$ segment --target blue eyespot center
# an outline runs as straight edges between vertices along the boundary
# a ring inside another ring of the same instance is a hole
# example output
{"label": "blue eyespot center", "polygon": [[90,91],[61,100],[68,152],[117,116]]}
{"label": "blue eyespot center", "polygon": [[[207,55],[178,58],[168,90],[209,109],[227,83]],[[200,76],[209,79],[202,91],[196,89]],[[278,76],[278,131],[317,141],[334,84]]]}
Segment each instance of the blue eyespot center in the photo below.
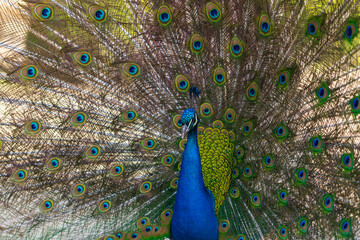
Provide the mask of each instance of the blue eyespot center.
{"label": "blue eyespot center", "polygon": [[281,74],[279,78],[279,80],[280,84],[284,84],[286,80],[286,78],[284,74]]}
{"label": "blue eyespot center", "polygon": [[56,167],[54,168],[58,167],[59,164],[57,160],[53,159],[51,163],[52,163],[53,167]]}
{"label": "blue eyespot center", "polygon": [[302,169],[300,172],[299,170],[298,176],[300,179],[304,177],[304,172]]}
{"label": "blue eyespot center", "polygon": [[41,17],[45,19],[49,18],[51,14],[51,12],[50,8],[47,7],[45,8],[41,11]]}
{"label": "blue eyespot center", "polygon": [[325,206],[328,206],[329,205],[331,201],[330,197],[327,197],[325,200]]}
{"label": "blue eyespot center", "polygon": [[138,69],[136,65],[131,65],[129,69],[129,74],[134,75],[138,72]]}
{"label": "blue eyespot center", "polygon": [[193,48],[196,50],[200,50],[202,46],[202,43],[199,41],[195,41],[193,44]]}
{"label": "blue eyespot center", "polygon": [[26,176],[25,175],[24,171],[19,171],[18,174],[19,178],[22,179]]}
{"label": "blue eyespot center", "polygon": [[122,238],[122,234],[118,233],[116,235],[120,240]]}
{"label": "blue eyespot center", "polygon": [[189,84],[185,81],[180,81],[179,85],[180,89],[186,89],[188,85]]}
{"label": "blue eyespot center", "polygon": [[149,232],[153,229],[151,227],[147,227],[145,230],[147,232]]}
{"label": "blue eyespot center", "polygon": [[45,206],[48,210],[51,206],[51,202],[50,201],[46,201],[45,204]]}
{"label": "blue eyespot center", "polygon": [[359,99],[357,96],[353,101],[353,105],[352,103],[353,109],[357,109],[359,105]]}
{"label": "blue eyespot center", "polygon": [[218,18],[219,16],[219,11],[218,10],[214,8],[214,10],[213,8],[210,12],[210,17],[214,19]]}
{"label": "blue eyespot center", "polygon": [[257,202],[258,198],[258,196],[254,196],[253,198],[253,202]]}
{"label": "blue eyespot center", "polygon": [[133,239],[138,237],[138,234],[132,234],[132,237]]}
{"label": "blue eyespot center", "polygon": [[239,149],[237,152],[238,157],[239,155],[240,157],[241,152]]}
{"label": "blue eyespot center", "polygon": [[165,12],[161,14],[160,17],[161,22],[165,23],[169,21],[170,19],[170,15],[167,13]]}
{"label": "blue eyespot center", "polygon": [[346,155],[344,159],[344,164],[347,165],[350,163],[350,156],[348,155]]}
{"label": "blue eyespot center", "polygon": [[144,183],[144,187],[147,191],[150,187],[150,186],[147,182],[145,185]]}
{"label": "blue eyespot center", "polygon": [[93,155],[97,155],[98,153],[98,149],[95,147],[93,147],[91,148],[91,152]]}
{"label": "blue eyespot center", "polygon": [[318,91],[318,96],[319,98],[323,98],[325,93],[325,91],[324,87],[321,87]]}
{"label": "blue eyespot center", "polygon": [[270,157],[266,157],[266,163],[269,164],[270,164],[271,160],[271,158]]}
{"label": "blue eyespot center", "polygon": [[205,107],[204,111],[206,114],[210,112],[210,109],[206,108]]}
{"label": "blue eyespot center", "polygon": [[105,16],[105,14],[103,10],[100,9],[96,11],[95,14],[95,19],[98,20],[103,20],[103,19]]}
{"label": "blue eyespot center", "polygon": [[282,228],[280,232],[283,236],[286,232],[286,229],[284,228]]}
{"label": "blue eyespot center", "polygon": [[283,199],[285,198],[285,192],[281,192],[280,196],[282,200]]}
{"label": "blue eyespot center", "polygon": [[283,131],[283,127],[278,127],[277,132],[277,133],[280,137],[282,135],[284,130]]}
{"label": "blue eyespot center", "polygon": [[109,208],[109,205],[106,201],[105,203],[104,201],[103,206],[105,209]]}
{"label": "blue eyespot center", "polygon": [[39,123],[33,122],[31,124],[31,129],[34,131],[38,130],[39,125],[37,124]]}
{"label": "blue eyespot center", "polygon": [[315,25],[312,23],[311,22],[308,26],[308,31],[310,35],[314,35],[316,30]]}
{"label": "blue eyespot center", "polygon": [[117,166],[115,168],[115,172],[118,173],[122,172],[121,171],[121,167]]}
{"label": "blue eyespot center", "polygon": [[232,119],[233,115],[232,117],[232,114],[228,113],[230,114],[227,114],[227,118],[230,119]]}
{"label": "blue eyespot center", "polygon": [[150,139],[147,143],[148,148],[149,147],[152,147],[154,144],[155,143],[151,140]]}
{"label": "blue eyespot center", "polygon": [[263,22],[261,25],[261,30],[266,33],[267,32],[269,31],[269,23],[267,22]]}
{"label": "blue eyespot center", "polygon": [[349,40],[352,36],[353,32],[351,25],[349,25],[346,30],[346,36]]}
{"label": "blue eyespot center", "polygon": [[305,226],[306,222],[307,221],[303,220],[300,222],[300,226],[303,227]]}
{"label": "blue eyespot center", "polygon": [[254,97],[255,96],[255,92],[256,92],[254,88],[250,88],[249,91],[249,93],[250,97]]}
{"label": "blue eyespot center", "polygon": [[244,130],[246,133],[249,132],[250,128],[247,124],[245,127],[244,125]]}
{"label": "blue eyespot center", "polygon": [[317,138],[316,137],[313,141],[313,146],[314,148],[318,147],[319,143],[319,139]]}
{"label": "blue eyespot center", "polygon": [[172,162],[172,158],[170,157],[169,156],[166,160],[167,163],[171,163]]}
{"label": "blue eyespot center", "polygon": [[85,118],[83,114],[78,114],[76,118],[79,123],[80,123],[84,122]]}
{"label": "blue eyespot center", "polygon": [[36,71],[34,67],[29,67],[27,71],[28,78],[29,77],[34,77],[36,73]]}
{"label": "blue eyespot center", "polygon": [[129,112],[128,115],[127,115],[130,120],[132,120],[134,117],[135,116],[133,112]]}
{"label": "blue eyespot center", "polygon": [[83,192],[83,187],[82,186],[78,186],[77,189],[78,192],[81,193]]}
{"label": "blue eyespot center", "polygon": [[239,54],[241,51],[241,46],[237,44],[235,44],[234,46],[233,44],[232,50],[234,53],[235,54]]}
{"label": "blue eyespot center", "polygon": [[216,75],[216,79],[218,82],[222,82],[224,79],[224,78],[222,74],[218,74]]}
{"label": "blue eyespot center", "polygon": [[247,168],[245,168],[245,174],[247,174],[251,171],[250,170],[247,166]]}
{"label": "blue eyespot center", "polygon": [[345,230],[347,229],[349,225],[348,221],[345,221],[342,226],[342,229]]}
{"label": "blue eyespot center", "polygon": [[222,227],[225,228],[227,227],[227,223],[225,221],[223,224],[222,222]]}
{"label": "blue eyespot center", "polygon": [[165,212],[165,215],[166,217],[170,216],[170,212],[166,211],[168,212]]}
{"label": "blue eyespot center", "polygon": [[232,194],[236,194],[237,190],[236,192],[236,189],[233,189]]}

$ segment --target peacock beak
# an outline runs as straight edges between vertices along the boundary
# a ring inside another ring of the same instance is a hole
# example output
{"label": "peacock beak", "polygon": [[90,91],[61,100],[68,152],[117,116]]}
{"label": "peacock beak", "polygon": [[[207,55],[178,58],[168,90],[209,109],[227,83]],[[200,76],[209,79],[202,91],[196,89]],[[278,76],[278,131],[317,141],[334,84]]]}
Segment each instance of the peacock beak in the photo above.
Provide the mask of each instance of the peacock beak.
{"label": "peacock beak", "polygon": [[182,126],[182,139],[184,139],[186,134],[189,130],[189,126],[185,124]]}

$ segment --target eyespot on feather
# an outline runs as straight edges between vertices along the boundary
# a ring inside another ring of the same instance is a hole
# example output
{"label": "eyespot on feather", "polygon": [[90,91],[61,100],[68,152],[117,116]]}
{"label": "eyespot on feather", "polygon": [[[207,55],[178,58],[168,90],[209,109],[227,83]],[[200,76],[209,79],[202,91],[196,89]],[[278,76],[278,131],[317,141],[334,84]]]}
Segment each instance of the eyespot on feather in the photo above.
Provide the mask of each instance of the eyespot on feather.
{"label": "eyespot on feather", "polygon": [[353,169],[354,165],[354,158],[352,153],[344,153],[341,157],[341,166],[344,170],[349,171],[351,171]]}
{"label": "eyespot on feather", "polygon": [[84,124],[85,124],[86,121],[88,117],[86,116],[88,115],[83,112],[78,112],[74,114],[73,114],[70,119],[70,121],[71,125],[76,126],[80,126]]}
{"label": "eyespot on feather", "polygon": [[246,178],[251,178],[253,175],[253,171],[251,165],[245,165],[243,169],[243,176]]}
{"label": "eyespot on feather", "polygon": [[287,239],[288,235],[288,228],[285,226],[283,225],[279,227],[278,232],[278,237],[283,240],[286,239]]}
{"label": "eyespot on feather", "polygon": [[166,155],[162,157],[161,161],[163,165],[168,166],[172,166],[174,162],[175,161],[173,156],[171,155]]}
{"label": "eyespot on feather", "polygon": [[310,139],[310,148],[312,152],[312,153],[317,154],[315,153],[319,153],[323,151],[323,143],[322,138],[319,134],[318,136],[315,136]]}
{"label": "eyespot on feather", "polygon": [[87,66],[91,63],[92,59],[91,55],[87,52],[75,52],[73,56],[74,59],[76,63],[80,64],[82,66]]}
{"label": "eyespot on feather", "polygon": [[222,13],[220,8],[217,3],[212,2],[208,2],[206,5],[205,10],[206,10],[206,14],[211,23],[216,23],[220,21],[222,17]]}
{"label": "eyespot on feather", "polygon": [[194,34],[190,39],[190,48],[193,53],[197,54],[201,53],[204,49],[205,45],[204,39],[198,34]]}
{"label": "eyespot on feather", "polygon": [[251,202],[252,206],[257,207],[257,208],[261,206],[261,198],[259,193],[253,193],[250,197]]}
{"label": "eyespot on feather", "polygon": [[53,172],[57,171],[61,168],[62,164],[62,162],[60,158],[56,157],[51,157],[46,160],[45,165],[47,170]]}
{"label": "eyespot on feather", "polygon": [[334,197],[330,194],[325,194],[322,199],[321,203],[323,208],[326,212],[329,212],[333,211],[334,207]]}
{"label": "eyespot on feather", "polygon": [[150,225],[150,221],[149,218],[145,217],[140,218],[137,222],[137,226],[140,230],[144,228],[149,225]]}
{"label": "eyespot on feather", "polygon": [[105,9],[101,7],[96,5],[93,5],[88,8],[89,17],[90,15],[91,19],[98,23],[102,23],[102,22],[106,21],[107,17],[107,13]]}
{"label": "eyespot on feather", "polygon": [[268,36],[271,32],[272,28],[271,30],[272,26],[271,25],[269,16],[265,14],[264,14],[260,16],[259,21],[259,29],[260,33],[264,36]]}
{"label": "eyespot on feather", "polygon": [[140,68],[138,64],[134,63],[126,63],[122,65],[122,69],[125,74],[129,77],[137,77],[140,73]]}
{"label": "eyespot on feather", "polygon": [[170,187],[174,189],[177,189],[179,180],[178,178],[174,178],[170,183]]}
{"label": "eyespot on feather", "polygon": [[303,183],[303,184],[307,182],[307,170],[304,168],[298,168],[295,173],[296,173],[296,179],[299,183]]}
{"label": "eyespot on feather", "polygon": [[111,208],[111,201],[107,200],[103,200],[103,202],[102,200],[98,206],[98,208],[99,212],[103,213],[108,212]]}
{"label": "eyespot on feather", "polygon": [[172,218],[173,212],[171,209],[166,209],[162,212],[161,217],[161,223],[165,225],[169,224],[170,223]]}
{"label": "eyespot on feather", "polygon": [[218,120],[217,120],[213,122],[213,127],[217,129],[221,129],[220,130],[222,129],[224,125],[222,121]]}
{"label": "eyespot on feather", "polygon": [[234,187],[230,189],[230,196],[233,198],[238,198],[240,195],[239,189],[236,187]]}
{"label": "eyespot on feather", "polygon": [[313,37],[317,37],[319,35],[320,21],[316,19],[310,19],[312,20],[308,21],[307,26],[307,35]]}
{"label": "eyespot on feather", "polygon": [[42,21],[48,21],[52,19],[54,14],[53,8],[49,5],[45,4],[36,4],[33,8],[33,14],[37,20]]}
{"label": "eyespot on feather", "polygon": [[171,9],[166,5],[161,5],[158,9],[157,14],[156,16],[159,23],[162,27],[166,27],[167,26],[172,22],[172,18],[173,16]]}
{"label": "eyespot on feather", "polygon": [[200,110],[201,116],[205,117],[209,117],[212,116],[213,112],[213,111],[212,107],[210,103],[204,103],[200,106]]}
{"label": "eyespot on feather", "polygon": [[190,81],[183,75],[177,75],[174,80],[174,84],[177,91],[184,93],[188,91],[190,87]]}
{"label": "eyespot on feather", "polygon": [[226,111],[224,116],[226,121],[229,123],[233,123],[236,117],[236,114],[234,109],[230,108],[229,107]]}
{"label": "eyespot on feather", "polygon": [[284,204],[288,204],[288,192],[284,189],[280,189],[278,192],[278,198],[280,203]]}
{"label": "eyespot on feather", "polygon": [[38,75],[39,73],[38,68],[34,65],[27,65],[23,67],[18,72],[21,78],[27,80],[31,80],[35,79]]}
{"label": "eyespot on feather", "polygon": [[12,181],[16,182],[14,183],[19,183],[23,182],[27,179],[28,175],[28,174],[27,170],[23,169],[18,169],[14,171],[13,172],[11,176]]}
{"label": "eyespot on feather", "polygon": [[214,69],[213,74],[213,79],[216,85],[221,86],[226,82],[227,78],[227,76],[225,71],[222,67],[218,67]]}
{"label": "eyespot on feather", "polygon": [[285,70],[286,71],[282,71],[279,75],[277,82],[277,84],[280,88],[284,89],[288,86],[290,79],[291,75],[289,71]]}
{"label": "eyespot on feather", "polygon": [[84,196],[85,192],[86,192],[86,188],[84,184],[80,183],[75,185],[74,185],[72,189],[72,195],[73,197],[78,198]]}
{"label": "eyespot on feather", "polygon": [[124,169],[123,165],[119,164],[115,164],[117,165],[112,166],[110,170],[110,176],[113,177],[117,177],[121,176],[124,170]]}
{"label": "eyespot on feather", "polygon": [[230,222],[227,220],[223,220],[219,222],[219,231],[220,233],[224,233],[228,232],[228,231],[230,227]]}
{"label": "eyespot on feather", "polygon": [[230,41],[229,48],[229,50],[231,54],[232,57],[237,58],[241,57],[243,55],[244,51],[244,44],[239,38],[235,37]]}
{"label": "eyespot on feather", "polygon": [[308,232],[309,222],[307,218],[301,217],[298,222],[297,226],[298,230],[302,233],[306,233]]}
{"label": "eyespot on feather", "polygon": [[47,212],[52,210],[54,205],[52,200],[51,199],[47,199],[43,201],[40,205],[40,210],[43,212]]}
{"label": "eyespot on feather", "polygon": [[350,235],[351,233],[352,221],[349,219],[345,218],[341,220],[339,228],[340,228],[340,231],[341,235],[346,237]]}
{"label": "eyespot on feather", "polygon": [[137,112],[135,110],[131,109],[124,111],[121,115],[121,120],[125,122],[132,122],[136,120],[138,116]]}
{"label": "eyespot on feather", "polygon": [[41,125],[42,126],[40,122],[36,120],[31,120],[26,123],[24,128],[26,133],[30,134],[34,134],[38,133],[41,129]]}
{"label": "eyespot on feather", "polygon": [[247,121],[242,127],[242,133],[244,136],[248,136],[252,133],[253,127],[253,123],[251,121]]}
{"label": "eyespot on feather", "polygon": [[99,156],[101,152],[101,148],[97,145],[93,145],[91,146],[87,149],[86,149],[85,153],[85,157],[89,159],[95,159]]}
{"label": "eyespot on feather", "polygon": [[156,143],[155,139],[151,138],[145,138],[145,139],[141,141],[141,145],[144,149],[148,150],[152,150],[156,147]]}
{"label": "eyespot on feather", "polygon": [[266,168],[271,169],[275,168],[276,165],[275,164],[274,155],[271,153],[268,154],[263,157],[263,163]]}
{"label": "eyespot on feather", "polygon": [[257,83],[257,81],[256,83],[255,81],[251,83],[248,87],[246,91],[246,96],[248,100],[253,101],[257,100],[257,99],[259,95],[259,87]]}
{"label": "eyespot on feather", "polygon": [[143,193],[147,193],[151,190],[152,186],[152,183],[148,181],[145,182],[140,185],[140,192]]}

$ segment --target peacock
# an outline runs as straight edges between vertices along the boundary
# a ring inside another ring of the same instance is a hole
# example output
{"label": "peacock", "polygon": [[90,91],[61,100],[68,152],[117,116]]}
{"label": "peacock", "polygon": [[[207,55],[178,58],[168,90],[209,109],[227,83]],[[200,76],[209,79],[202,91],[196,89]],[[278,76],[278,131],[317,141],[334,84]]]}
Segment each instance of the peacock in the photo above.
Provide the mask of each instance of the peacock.
{"label": "peacock", "polygon": [[96,239],[100,240],[159,239],[184,240],[307,239],[360,239],[360,133],[360,3],[356,0],[46,0],[1,0],[0,8],[0,239]]}

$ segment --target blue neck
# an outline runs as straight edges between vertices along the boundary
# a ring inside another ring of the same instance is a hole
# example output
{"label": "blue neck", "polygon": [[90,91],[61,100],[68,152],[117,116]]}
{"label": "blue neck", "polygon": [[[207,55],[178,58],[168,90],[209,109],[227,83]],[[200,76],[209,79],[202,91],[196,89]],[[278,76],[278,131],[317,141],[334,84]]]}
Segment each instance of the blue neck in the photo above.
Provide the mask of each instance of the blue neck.
{"label": "blue neck", "polygon": [[171,226],[171,235],[173,239],[178,240],[186,239],[190,240],[194,239],[199,240],[205,239],[209,240],[218,240],[218,224],[214,209],[214,198],[210,192],[205,187],[203,179],[199,149],[197,141],[197,127],[189,131],[185,150],[183,154],[179,181]]}

